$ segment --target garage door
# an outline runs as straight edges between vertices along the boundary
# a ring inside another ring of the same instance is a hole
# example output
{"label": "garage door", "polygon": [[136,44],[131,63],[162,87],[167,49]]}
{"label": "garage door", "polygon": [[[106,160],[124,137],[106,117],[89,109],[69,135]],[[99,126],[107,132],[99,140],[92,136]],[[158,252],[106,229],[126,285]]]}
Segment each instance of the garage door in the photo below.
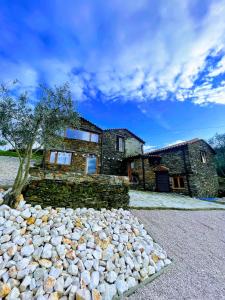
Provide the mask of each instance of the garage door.
{"label": "garage door", "polygon": [[169,180],[169,176],[168,172],[164,171],[166,172],[156,172],[156,188],[158,192],[168,192],[170,191]]}

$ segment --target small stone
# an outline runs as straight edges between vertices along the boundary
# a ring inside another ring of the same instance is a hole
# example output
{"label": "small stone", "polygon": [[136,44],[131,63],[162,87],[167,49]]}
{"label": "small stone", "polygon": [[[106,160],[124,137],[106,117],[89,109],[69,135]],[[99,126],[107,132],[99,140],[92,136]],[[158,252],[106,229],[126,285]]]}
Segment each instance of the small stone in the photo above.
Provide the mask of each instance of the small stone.
{"label": "small stone", "polygon": [[16,287],[14,287],[8,295],[6,299],[9,300],[13,300],[17,299],[20,295],[20,292],[18,288]]}
{"label": "small stone", "polygon": [[117,294],[117,290],[115,284],[105,284],[104,299],[105,300],[112,300],[115,295]]}
{"label": "small stone", "polygon": [[48,299],[49,300],[58,300],[59,299],[58,292],[55,292],[51,293],[51,294]]}
{"label": "small stone", "polygon": [[43,222],[47,222],[48,221],[48,217],[49,216],[45,215],[44,216],[43,215],[41,219],[42,221]]}
{"label": "small stone", "polygon": [[15,266],[11,266],[13,267],[9,268],[8,273],[9,277],[14,278],[16,278],[17,274],[17,268]]}
{"label": "small stone", "polygon": [[84,263],[85,269],[89,271],[90,271],[93,265],[93,260],[86,260]]}
{"label": "small stone", "polygon": [[63,293],[64,291],[64,279],[61,275],[61,277],[59,277],[56,281],[54,288],[56,292],[57,291],[59,293]]}
{"label": "small stone", "polygon": [[168,258],[164,260],[164,262],[165,266],[166,266],[172,263],[170,259],[169,260]]}
{"label": "small stone", "polygon": [[37,268],[34,272],[33,276],[35,280],[38,280],[43,279],[46,273],[46,270],[43,268]]}
{"label": "small stone", "polygon": [[10,286],[6,283],[4,283],[0,282],[0,299],[1,297],[3,298],[7,296],[10,292],[11,290]]}
{"label": "small stone", "polygon": [[44,241],[44,238],[38,235],[34,236],[33,235],[33,240],[32,240],[34,247],[38,247],[42,245]]}
{"label": "small stone", "polygon": [[34,251],[34,246],[32,245],[27,245],[21,248],[21,255],[24,256],[30,256]]}
{"label": "small stone", "polygon": [[29,209],[24,209],[26,210],[23,210],[21,214],[22,218],[27,219],[31,217],[31,213]]}
{"label": "small stone", "polygon": [[127,282],[128,288],[129,289],[137,285],[137,282],[135,278],[130,276],[127,278]]}
{"label": "small stone", "polygon": [[64,258],[65,256],[65,246],[63,245],[59,245],[55,247],[57,248],[56,249],[58,254],[60,258]]}
{"label": "small stone", "polygon": [[43,288],[44,286],[44,291],[47,293],[51,293],[56,282],[56,279],[54,277],[50,276],[49,276],[45,279],[44,283]]}
{"label": "small stone", "polygon": [[81,279],[85,285],[88,285],[90,282],[90,272],[85,270],[85,272],[84,270],[81,274]]}
{"label": "small stone", "polygon": [[134,268],[134,264],[132,259],[131,258],[127,256],[126,258],[125,256],[125,260],[126,262],[130,267],[132,270]]}
{"label": "small stone", "polygon": [[41,253],[42,258],[46,258],[47,259],[51,258],[52,254],[52,245],[50,244],[45,244],[44,249],[43,247],[42,255]]}
{"label": "small stone", "polygon": [[62,240],[62,236],[54,236],[56,237],[52,237],[51,242],[52,245],[56,246],[61,244]]}
{"label": "small stone", "polygon": [[118,292],[120,295],[127,291],[128,290],[128,286],[126,282],[124,281],[126,280],[121,279],[117,279],[116,283],[116,287]]}
{"label": "small stone", "polygon": [[34,224],[36,219],[33,217],[29,217],[27,220],[27,224],[29,225]]}
{"label": "small stone", "polygon": [[70,273],[70,274],[75,276],[76,275],[78,274],[78,269],[77,265],[71,264],[70,265],[68,269],[68,273]]}
{"label": "small stone", "polygon": [[76,231],[71,234],[71,239],[74,240],[78,241],[81,237],[83,235],[79,232]]}
{"label": "small stone", "polygon": [[99,284],[100,279],[100,275],[98,271],[94,271],[91,273],[91,277],[89,286],[91,290],[97,288],[97,287]]}
{"label": "small stone", "polygon": [[76,300],[91,300],[91,294],[89,290],[87,289],[79,289],[78,291],[77,289],[76,296]]}
{"label": "small stone", "polygon": [[42,267],[49,268],[52,266],[52,262],[50,260],[46,259],[40,259],[38,262]]}
{"label": "small stone", "polygon": [[95,250],[94,252],[93,250],[93,254],[94,258],[98,259],[99,261],[102,257],[102,251]]}
{"label": "small stone", "polygon": [[92,300],[102,300],[102,297],[100,293],[97,289],[93,289],[92,292]]}
{"label": "small stone", "polygon": [[152,266],[148,266],[148,274],[151,275],[155,273],[155,268]]}
{"label": "small stone", "polygon": [[74,260],[76,257],[75,251],[71,249],[66,252],[66,257],[72,260]]}
{"label": "small stone", "polygon": [[111,272],[108,272],[106,279],[109,283],[114,283],[116,281],[117,277],[117,273],[113,271],[109,271]]}
{"label": "small stone", "polygon": [[31,282],[31,277],[30,276],[26,276],[22,282],[20,286],[21,293],[22,291],[23,293],[26,289],[28,285],[29,286]]}
{"label": "small stone", "polygon": [[49,275],[55,278],[58,278],[62,272],[63,271],[59,268],[57,268],[53,266],[50,271]]}

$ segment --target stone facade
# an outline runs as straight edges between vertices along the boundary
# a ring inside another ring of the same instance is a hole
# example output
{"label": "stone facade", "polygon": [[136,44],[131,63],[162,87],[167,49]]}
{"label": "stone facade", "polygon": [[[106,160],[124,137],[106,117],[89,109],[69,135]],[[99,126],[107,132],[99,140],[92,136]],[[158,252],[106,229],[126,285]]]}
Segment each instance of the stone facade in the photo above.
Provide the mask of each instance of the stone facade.
{"label": "stone facade", "polygon": [[[82,118],[81,123],[80,130],[86,133],[90,133],[90,141],[71,137],[66,135],[62,149],[53,149],[45,153],[44,169],[55,171],[72,172],[82,175],[90,173],[88,167],[91,159],[94,157],[94,174],[101,174],[123,176],[128,176],[130,180],[130,185],[134,188],[141,188],[153,191],[169,191],[176,192],[193,196],[216,196],[218,188],[218,182],[214,160],[214,151],[207,143],[202,140],[198,139],[153,151],[147,154],[143,154],[143,147],[144,141],[131,132],[127,129],[114,129],[102,130],[94,124]],[[50,159],[52,151],[58,151],[71,153],[71,163],[66,165],[54,162]],[[201,154],[203,151],[206,156],[206,163],[201,162]],[[160,189],[163,180],[167,186],[166,190]],[[92,141],[91,134],[98,135],[98,140]]]}
{"label": "stone facade", "polygon": [[[193,142],[189,142],[159,150],[152,151],[151,153],[138,156],[129,159],[127,163],[133,166],[132,171],[131,171],[133,175],[138,177],[138,187],[157,192],[156,173],[166,169],[168,170],[169,182],[169,187],[170,191],[198,197],[213,197],[217,195],[218,191],[218,179],[214,159],[214,151],[204,140],[197,140]],[[174,185],[174,178],[182,178],[182,186],[178,187]],[[206,156],[206,162],[202,161],[201,155],[202,151]],[[156,162],[152,158],[157,155],[160,159]]]}
{"label": "stone facade", "polygon": [[[218,191],[219,187],[218,178],[214,158],[214,153],[211,148],[208,144],[201,140],[199,142],[192,144],[188,145],[189,159],[191,170],[189,177],[190,187],[191,185],[191,191],[193,196],[207,197],[213,196],[217,196]],[[200,155],[201,151],[204,151],[206,154],[206,163],[202,163]]]}
{"label": "stone facade", "polygon": [[[87,132],[91,132],[99,136],[98,142],[94,142],[77,139],[73,139],[65,137],[63,145],[61,148],[54,149],[54,147],[49,151],[45,152],[45,158],[44,167],[49,170],[56,170],[76,172],[82,174],[87,174],[87,158],[90,156],[96,156],[96,174],[99,174],[101,170],[101,152],[102,134],[102,130],[96,126],[85,119],[81,118],[81,122],[80,129]],[[71,160],[71,164],[67,165],[63,164],[51,163],[50,158],[51,152],[55,152],[53,151],[58,151],[67,152],[72,154]]]}
{"label": "stone facade", "polygon": [[112,176],[106,175],[81,175],[73,172],[45,171],[43,169],[35,168],[31,168],[30,172],[31,176],[30,181],[24,189],[23,192],[25,200],[29,203],[35,204],[39,204],[44,207],[50,206],[55,207],[69,207],[73,208],[84,207],[92,207],[96,209],[105,208],[109,209],[114,208],[127,208],[129,203],[128,187],[129,183],[127,177]]}
{"label": "stone facade", "polygon": [[[142,154],[143,152],[143,147],[144,141],[137,137],[129,131],[125,129],[112,129],[103,131],[102,146],[102,174],[123,175],[127,175],[127,166],[123,162],[125,158],[131,155]],[[119,136],[124,140],[124,148],[122,152],[117,149],[117,142]]]}

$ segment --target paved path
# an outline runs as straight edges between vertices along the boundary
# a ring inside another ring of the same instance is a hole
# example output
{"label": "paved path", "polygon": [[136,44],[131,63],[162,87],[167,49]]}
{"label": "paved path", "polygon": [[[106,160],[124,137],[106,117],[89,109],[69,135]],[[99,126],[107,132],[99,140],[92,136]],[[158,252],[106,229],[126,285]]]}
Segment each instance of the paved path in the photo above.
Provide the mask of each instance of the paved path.
{"label": "paved path", "polygon": [[168,254],[174,261],[169,270],[143,288],[139,289],[136,293],[129,297],[129,300],[170,300],[183,299],[187,300],[191,299],[202,300],[220,300],[225,299],[225,211],[170,211],[154,210],[150,211],[134,210],[133,213],[144,223],[146,228],[154,239],[166,250]]}
{"label": "paved path", "polygon": [[220,209],[225,209],[225,205],[201,200],[194,198],[173,193],[159,193],[153,192],[133,191],[133,190],[129,192],[130,196],[130,206],[132,207],[155,208],[167,208],[190,209],[212,209],[216,208]]}
{"label": "paved path", "polygon": [[2,156],[0,156],[0,187],[8,187],[12,185],[14,181],[19,165],[19,161],[18,158],[14,157]]}

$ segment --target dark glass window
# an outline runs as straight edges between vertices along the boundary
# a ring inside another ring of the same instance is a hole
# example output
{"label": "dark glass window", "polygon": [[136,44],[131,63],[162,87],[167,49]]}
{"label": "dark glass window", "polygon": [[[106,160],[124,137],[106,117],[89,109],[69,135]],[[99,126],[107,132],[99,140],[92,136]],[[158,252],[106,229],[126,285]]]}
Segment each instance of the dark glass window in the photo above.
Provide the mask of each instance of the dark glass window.
{"label": "dark glass window", "polygon": [[201,160],[202,163],[206,163],[207,161],[207,155],[205,151],[202,151],[200,152]]}
{"label": "dark glass window", "polygon": [[51,151],[50,156],[49,162],[53,164],[65,165],[69,165],[71,164],[72,154],[73,153],[67,152],[61,152],[55,151]]}
{"label": "dark glass window", "polygon": [[124,152],[125,148],[125,144],[124,139],[123,137],[117,136],[116,145],[116,150],[120,152]]}
{"label": "dark glass window", "polygon": [[89,141],[93,142],[98,143],[99,139],[99,135],[98,134],[86,131],[80,130],[69,128],[67,128],[66,131],[66,137],[70,139],[76,139],[80,140]]}
{"label": "dark glass window", "polygon": [[87,174],[95,174],[97,170],[97,160],[96,156],[89,156],[91,157],[87,157]]}

